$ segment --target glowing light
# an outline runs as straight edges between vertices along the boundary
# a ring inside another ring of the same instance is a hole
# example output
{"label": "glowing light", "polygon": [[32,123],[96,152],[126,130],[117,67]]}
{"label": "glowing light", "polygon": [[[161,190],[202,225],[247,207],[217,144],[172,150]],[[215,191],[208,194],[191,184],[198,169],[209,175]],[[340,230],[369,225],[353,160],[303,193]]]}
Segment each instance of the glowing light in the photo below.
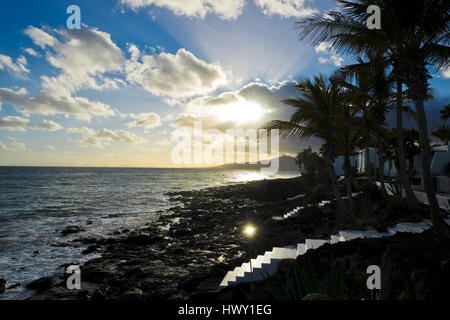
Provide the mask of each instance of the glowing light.
{"label": "glowing light", "polygon": [[261,119],[265,115],[266,111],[262,106],[255,102],[251,101],[246,101],[245,99],[241,99],[236,102],[221,106],[218,110],[216,114],[220,120],[224,122],[228,121],[232,121],[238,124],[248,123],[255,122]]}
{"label": "glowing light", "polygon": [[256,172],[249,172],[243,173],[245,172],[239,173],[241,172],[235,174],[235,176],[234,181],[239,182],[245,182],[259,180],[267,179],[270,177],[269,176]]}
{"label": "glowing light", "polygon": [[251,225],[247,225],[244,229],[244,233],[249,237],[251,237],[255,234],[256,230],[256,228],[255,227]]}

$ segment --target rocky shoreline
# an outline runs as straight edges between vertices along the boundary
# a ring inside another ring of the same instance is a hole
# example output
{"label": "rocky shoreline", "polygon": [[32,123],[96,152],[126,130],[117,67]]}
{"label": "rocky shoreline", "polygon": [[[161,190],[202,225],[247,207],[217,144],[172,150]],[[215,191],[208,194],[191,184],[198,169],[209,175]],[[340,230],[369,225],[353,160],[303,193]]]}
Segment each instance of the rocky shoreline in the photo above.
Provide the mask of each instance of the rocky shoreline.
{"label": "rocky shoreline", "polygon": [[[100,257],[92,259],[80,266],[82,286],[81,290],[67,290],[65,268],[74,262],[59,267],[55,276],[36,280],[28,284],[27,288],[37,291],[30,299],[136,299],[171,300],[175,299],[206,300],[250,298],[236,293],[246,289],[245,285],[219,291],[218,286],[226,272],[273,247],[290,245],[302,242],[306,238],[324,238],[341,229],[351,229],[372,228],[380,231],[402,221],[418,221],[426,217],[427,211],[408,212],[381,202],[372,207],[373,215],[362,207],[344,216],[337,215],[333,204],[324,208],[311,207],[296,218],[287,220],[279,219],[283,214],[298,205],[299,201],[285,201],[289,197],[304,193],[309,189],[301,178],[266,180],[171,194],[172,200],[180,201],[184,204],[161,213],[158,219],[137,230],[120,230],[115,237],[97,239],[81,238],[76,241],[87,246],[85,253],[98,253]],[[254,238],[249,240],[241,232],[247,222],[257,226],[258,230]],[[306,198],[301,200],[303,204],[315,202],[317,195],[307,193]],[[251,258],[247,251],[252,240]],[[332,197],[325,193],[321,197]]]}

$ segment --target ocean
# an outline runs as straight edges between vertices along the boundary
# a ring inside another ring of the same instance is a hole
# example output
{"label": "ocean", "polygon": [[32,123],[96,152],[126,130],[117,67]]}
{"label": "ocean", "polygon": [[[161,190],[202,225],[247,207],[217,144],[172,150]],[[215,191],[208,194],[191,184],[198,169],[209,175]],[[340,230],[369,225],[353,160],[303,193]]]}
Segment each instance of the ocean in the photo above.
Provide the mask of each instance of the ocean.
{"label": "ocean", "polygon": [[[94,257],[80,253],[86,248],[72,241],[77,238],[89,236],[111,236],[114,231],[125,228],[132,229],[140,227],[158,217],[158,212],[180,204],[171,202],[165,193],[186,190],[191,190],[268,178],[289,177],[293,175],[288,173],[270,177],[262,175],[257,171],[206,169],[111,168],[27,167],[0,167],[0,278],[6,279],[8,287],[17,283],[22,285],[0,295],[0,299],[25,299],[32,293],[24,288],[28,282],[54,273],[59,264],[77,263]],[[76,234],[63,237],[60,232],[69,225],[77,225],[86,230]]]}

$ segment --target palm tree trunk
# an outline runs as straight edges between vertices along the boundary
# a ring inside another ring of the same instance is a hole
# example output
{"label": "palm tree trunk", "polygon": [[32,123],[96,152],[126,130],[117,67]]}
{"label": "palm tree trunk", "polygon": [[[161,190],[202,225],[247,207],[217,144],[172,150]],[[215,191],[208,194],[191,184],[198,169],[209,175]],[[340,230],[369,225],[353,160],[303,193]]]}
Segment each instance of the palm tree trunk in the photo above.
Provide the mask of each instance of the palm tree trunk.
{"label": "palm tree trunk", "polygon": [[399,165],[398,169],[402,184],[404,186],[406,202],[411,209],[417,210],[421,208],[421,207],[414,193],[413,193],[406,169],[406,161],[404,148],[403,131],[403,114],[402,107],[403,103],[402,94],[403,93],[402,86],[402,82],[399,80],[397,80],[396,87],[397,87],[396,98],[396,104],[397,102],[396,111],[397,133],[398,155],[398,159]]}
{"label": "palm tree trunk", "polygon": [[372,175],[370,163],[370,151],[368,147],[366,147],[365,150],[366,162],[365,160],[366,174],[369,183],[372,183]]}
{"label": "palm tree trunk", "polygon": [[420,137],[420,146],[422,161],[422,173],[423,181],[428,200],[433,226],[437,233],[447,239],[450,239],[450,230],[447,224],[441,214],[432,181],[431,171],[430,164],[431,166],[429,147],[429,141],[427,124],[426,119],[426,115],[424,109],[424,99],[418,98],[415,103]]}
{"label": "palm tree trunk", "polygon": [[380,137],[378,140],[378,149],[379,169],[380,181],[381,187],[380,187],[382,194],[383,198],[387,199],[387,193],[385,188],[384,179],[384,164],[383,151],[383,147],[382,142]]}
{"label": "palm tree trunk", "polygon": [[338,207],[342,214],[344,214],[345,213],[347,209],[345,203],[342,198],[342,195],[338,186],[337,179],[338,181],[337,176],[335,170],[333,157],[328,152],[328,158],[329,168],[331,183],[334,195],[335,195]]}
{"label": "palm tree trunk", "polygon": [[389,164],[388,173],[388,178],[392,177],[391,176],[392,165],[392,161],[393,160],[389,159],[389,163],[387,164]]}
{"label": "palm tree trunk", "polygon": [[346,191],[349,201],[350,208],[354,208],[354,204],[352,196],[352,171],[351,167],[350,158],[348,154],[346,154],[344,160],[344,172],[346,184]]}

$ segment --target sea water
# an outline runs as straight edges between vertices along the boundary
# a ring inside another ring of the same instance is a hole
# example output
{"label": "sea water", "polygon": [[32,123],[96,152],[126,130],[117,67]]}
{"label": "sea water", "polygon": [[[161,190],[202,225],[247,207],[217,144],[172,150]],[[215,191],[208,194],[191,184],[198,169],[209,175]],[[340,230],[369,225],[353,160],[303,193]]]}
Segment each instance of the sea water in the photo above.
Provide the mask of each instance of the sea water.
{"label": "sea water", "polygon": [[[158,211],[165,210],[179,203],[172,203],[166,193],[184,190],[197,190],[202,188],[276,177],[267,177],[256,171],[205,169],[110,168],[17,167],[0,167],[0,278],[6,279],[7,287],[17,283],[22,285],[0,295],[0,299],[23,299],[33,293],[25,289],[26,284],[33,280],[53,274],[59,265],[67,263],[77,263],[92,258],[94,255],[83,255],[84,246],[73,242],[75,238],[109,236],[116,230],[138,228],[158,217]],[[60,232],[69,225],[77,225],[86,230],[76,234],[63,237]],[[289,173],[282,176],[288,177]]]}

